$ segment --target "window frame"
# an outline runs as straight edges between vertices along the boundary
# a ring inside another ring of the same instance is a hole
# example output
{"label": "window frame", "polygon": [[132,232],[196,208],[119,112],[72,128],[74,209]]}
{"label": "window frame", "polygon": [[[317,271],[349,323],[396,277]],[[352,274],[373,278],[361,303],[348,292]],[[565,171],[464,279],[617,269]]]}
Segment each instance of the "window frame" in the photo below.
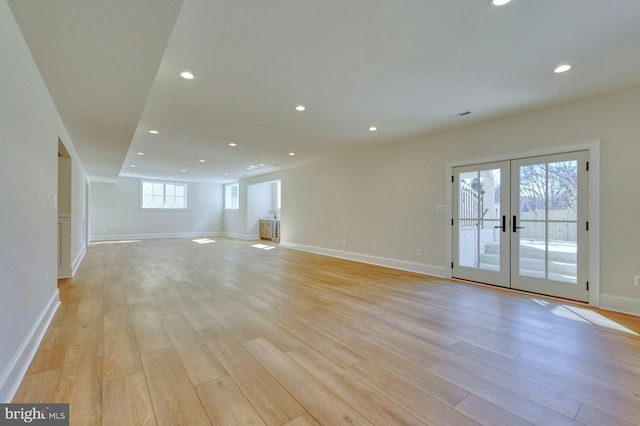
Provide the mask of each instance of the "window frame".
{"label": "window frame", "polygon": [[[240,189],[239,182],[233,182],[235,183],[225,184],[224,187],[224,211],[240,211]],[[230,207],[228,206],[229,198],[228,192],[232,187],[236,187],[236,200],[235,204]]]}
{"label": "window frame", "polygon": [[276,208],[277,210],[281,210],[281,180],[277,180],[276,183]]}
{"label": "window frame", "polygon": [[[188,183],[184,182],[165,181],[153,180],[146,180],[140,179],[140,197],[139,209],[145,211],[188,211]],[[163,207],[144,207],[144,184],[162,185]],[[177,208],[171,207],[167,207],[167,185],[180,186],[184,188],[184,207]]]}

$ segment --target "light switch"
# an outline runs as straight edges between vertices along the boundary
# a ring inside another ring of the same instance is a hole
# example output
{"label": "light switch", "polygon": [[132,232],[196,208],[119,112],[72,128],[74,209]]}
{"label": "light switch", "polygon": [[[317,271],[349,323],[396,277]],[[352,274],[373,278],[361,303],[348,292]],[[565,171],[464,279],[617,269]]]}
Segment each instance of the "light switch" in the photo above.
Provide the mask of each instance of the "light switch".
{"label": "light switch", "polygon": [[58,199],[57,200],[57,195],[54,195],[53,197],[53,201],[54,207],[57,207]]}

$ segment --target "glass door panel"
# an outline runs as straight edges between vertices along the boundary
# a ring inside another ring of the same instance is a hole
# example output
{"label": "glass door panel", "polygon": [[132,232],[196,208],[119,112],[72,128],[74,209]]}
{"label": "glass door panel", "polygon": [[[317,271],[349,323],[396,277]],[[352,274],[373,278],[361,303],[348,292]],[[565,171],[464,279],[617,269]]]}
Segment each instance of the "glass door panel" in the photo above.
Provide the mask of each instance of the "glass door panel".
{"label": "glass door panel", "polygon": [[546,265],[545,222],[538,222],[530,221],[522,224],[519,236],[519,265],[518,272],[520,276],[531,277],[543,279],[546,277]]}
{"label": "glass door panel", "polygon": [[454,169],[454,262],[453,277],[505,286],[508,286],[509,261],[504,259],[508,252],[508,237],[505,208],[508,209],[509,205],[501,205],[500,200],[508,197],[508,187],[503,184],[505,175],[508,183],[509,162],[501,162]]}
{"label": "glass door panel", "polygon": [[511,286],[515,288],[551,295],[579,300],[588,300],[586,282],[588,250],[586,230],[586,205],[588,192],[586,170],[587,152],[580,152],[523,159],[512,161],[512,243],[513,249]]}

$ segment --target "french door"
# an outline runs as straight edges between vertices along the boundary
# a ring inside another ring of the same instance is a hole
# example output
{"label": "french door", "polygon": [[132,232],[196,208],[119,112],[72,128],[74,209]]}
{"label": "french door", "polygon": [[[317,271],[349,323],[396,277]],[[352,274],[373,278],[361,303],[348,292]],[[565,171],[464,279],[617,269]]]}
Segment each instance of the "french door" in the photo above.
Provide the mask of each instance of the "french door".
{"label": "french door", "polygon": [[453,227],[454,225],[453,246],[453,277],[493,284],[510,288],[510,223],[508,219],[510,213],[509,196],[509,182],[510,168],[509,161],[490,163],[454,168]]}
{"label": "french door", "polygon": [[518,159],[453,168],[453,277],[581,301],[588,301],[588,178],[587,174],[588,150],[569,153]]}

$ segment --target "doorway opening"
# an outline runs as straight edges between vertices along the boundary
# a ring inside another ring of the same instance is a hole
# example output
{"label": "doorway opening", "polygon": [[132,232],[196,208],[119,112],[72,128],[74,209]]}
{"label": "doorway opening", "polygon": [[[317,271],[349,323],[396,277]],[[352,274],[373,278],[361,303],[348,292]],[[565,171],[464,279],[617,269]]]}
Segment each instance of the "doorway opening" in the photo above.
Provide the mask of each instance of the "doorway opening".
{"label": "doorway opening", "polygon": [[280,240],[281,228],[281,180],[275,180],[249,185],[247,188],[247,233],[258,237],[258,238],[271,240],[276,242]]}
{"label": "doorway opening", "polygon": [[72,171],[71,158],[69,153],[60,139],[58,139],[58,182],[57,195],[56,199],[58,211],[58,278],[67,278],[72,276],[71,253],[71,214],[72,210],[71,206],[72,188]]}

